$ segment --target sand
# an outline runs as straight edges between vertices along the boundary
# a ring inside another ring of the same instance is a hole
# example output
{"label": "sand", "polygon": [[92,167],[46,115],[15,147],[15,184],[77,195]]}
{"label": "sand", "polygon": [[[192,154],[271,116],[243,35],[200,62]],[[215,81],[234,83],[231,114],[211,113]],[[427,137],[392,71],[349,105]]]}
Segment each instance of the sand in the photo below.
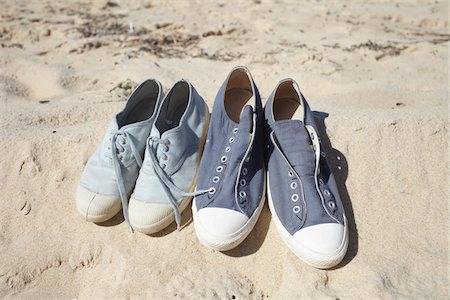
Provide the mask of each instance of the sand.
{"label": "sand", "polygon": [[[447,3],[443,1],[376,1],[358,0],[349,2],[260,0],[256,1],[143,1],[48,1],[2,0],[0,16],[0,188],[0,297],[43,299],[144,298],[148,299],[197,298],[226,299],[323,299],[411,298],[444,299],[448,297],[448,200],[448,46],[450,41]],[[75,211],[74,195],[83,167],[102,137],[109,121],[123,107],[126,97],[137,83],[149,77],[159,78],[167,90],[181,77],[190,80],[211,107],[217,90],[233,66],[241,64],[250,67],[264,101],[281,78],[292,77],[298,81],[312,108],[325,116],[326,134],[321,137],[329,152],[349,221],[350,243],[347,256],[337,268],[326,271],[309,267],[288,250],[279,237],[267,206],[250,236],[236,249],[223,253],[207,250],[196,240],[190,208],[183,213],[184,228],[178,233],[174,224],[157,235],[130,234],[120,214],[102,225],[84,222]]]}

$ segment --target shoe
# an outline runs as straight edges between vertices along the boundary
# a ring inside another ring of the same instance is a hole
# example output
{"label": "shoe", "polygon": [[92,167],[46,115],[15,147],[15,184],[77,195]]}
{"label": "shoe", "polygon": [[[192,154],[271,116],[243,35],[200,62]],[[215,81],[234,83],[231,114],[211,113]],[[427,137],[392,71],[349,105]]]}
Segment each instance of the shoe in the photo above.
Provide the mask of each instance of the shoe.
{"label": "shoe", "polygon": [[158,106],[163,96],[162,85],[154,79],[148,79],[138,86],[128,99],[124,109],[113,118],[101,143],[87,163],[81,177],[76,194],[76,208],[81,217],[90,222],[102,222],[111,218],[120,211],[123,205],[125,219],[128,221],[126,212],[128,197],[134,186],[142,162],[141,158],[145,149],[145,142],[150,133]]}
{"label": "shoe", "polygon": [[143,165],[139,173],[135,188],[130,198],[129,209],[130,223],[133,229],[148,234],[157,232],[166,227],[175,220],[179,229],[181,221],[180,214],[189,203],[195,193],[193,192],[197,179],[197,171],[206,138],[209,121],[209,110],[203,99],[189,82],[182,80],[175,84],[162,101],[160,108],[148,139]]}
{"label": "shoe", "polygon": [[321,269],[330,268],[338,264],[343,258],[347,250],[348,242],[347,222],[334,177],[330,170],[325,153],[321,145],[314,117],[296,82],[291,79],[284,79],[278,85],[267,101],[265,108],[267,152],[268,194],[269,207],[278,230],[283,240],[288,246],[300,259],[313,266]]}
{"label": "shoe", "polygon": [[221,87],[215,99],[204,153],[201,161],[197,186],[197,190],[209,192],[195,196],[192,207],[194,224],[197,236],[200,242],[207,247],[215,250],[222,251],[234,248],[243,241],[254,227],[263,207],[265,187],[263,116],[261,100],[256,86],[248,69],[244,67],[236,67],[231,72]]}

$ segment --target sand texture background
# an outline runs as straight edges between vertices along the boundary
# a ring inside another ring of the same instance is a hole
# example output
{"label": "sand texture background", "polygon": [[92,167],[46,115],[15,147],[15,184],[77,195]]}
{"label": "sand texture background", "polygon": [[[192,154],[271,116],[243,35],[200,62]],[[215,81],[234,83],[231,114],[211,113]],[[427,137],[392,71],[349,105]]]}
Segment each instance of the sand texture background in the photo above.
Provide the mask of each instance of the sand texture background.
{"label": "sand texture background", "polygon": [[[0,191],[0,298],[58,299],[129,298],[136,299],[209,298],[214,299],[368,299],[444,299],[448,297],[448,140],[448,48],[450,38],[447,1],[367,1],[283,1],[279,0],[237,1],[50,1],[0,0]],[[252,233],[238,248],[224,253],[210,251],[200,245],[195,236],[190,208],[183,213],[184,228],[178,233],[174,224],[157,235],[130,234],[120,214],[110,221],[98,225],[85,222],[75,212],[74,194],[83,167],[101,139],[110,120],[124,105],[126,97],[137,83],[149,77],[159,78],[167,91],[181,77],[190,80],[211,107],[217,90],[232,67],[241,64],[250,67],[264,101],[281,78],[292,77],[298,81],[312,108],[325,117],[326,134],[322,138],[331,158],[349,221],[350,245],[344,262],[334,269],[326,271],[313,269],[295,257],[278,236],[267,205]]]}

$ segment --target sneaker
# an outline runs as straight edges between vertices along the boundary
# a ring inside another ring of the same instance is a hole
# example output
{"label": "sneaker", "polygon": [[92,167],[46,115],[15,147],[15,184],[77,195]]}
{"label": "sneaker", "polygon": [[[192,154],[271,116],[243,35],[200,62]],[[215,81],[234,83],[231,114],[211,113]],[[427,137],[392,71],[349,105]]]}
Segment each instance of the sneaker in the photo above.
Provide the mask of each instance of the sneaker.
{"label": "sneaker", "polygon": [[134,191],[130,198],[129,209],[130,222],[133,229],[148,234],[157,232],[166,227],[175,220],[179,229],[181,220],[180,214],[190,202],[194,194],[198,167],[206,138],[209,121],[209,110],[203,99],[189,82],[183,80],[176,83],[162,101],[160,108],[148,139],[144,162],[139,174]]}
{"label": "sneaker", "polygon": [[273,219],[282,238],[288,246],[300,259],[313,266],[321,269],[333,267],[343,259],[347,250],[348,240],[347,224],[343,206],[340,199],[334,177],[330,170],[325,153],[321,145],[316,124],[313,115],[296,82],[291,79],[286,79],[281,81],[268,99],[265,108],[267,146],[268,174],[268,200]]}
{"label": "sneaker", "polygon": [[162,86],[157,80],[149,79],[140,84],[128,99],[124,109],[114,117],[109,126],[101,144],[90,158],[86,165],[76,192],[76,205],[78,213],[87,221],[96,222],[106,221],[118,213],[123,205],[125,219],[128,221],[127,206],[128,197],[134,186],[142,162],[141,158],[145,149],[145,142],[150,132],[159,103],[163,96]]}
{"label": "sneaker", "polygon": [[200,242],[209,248],[220,251],[232,249],[241,243],[254,227],[263,207],[265,186],[263,118],[263,113],[261,101],[257,88],[248,69],[244,67],[236,67],[231,72],[219,90],[214,103],[208,135],[200,167],[197,189],[210,192],[195,197],[192,206],[194,223],[197,236]]}

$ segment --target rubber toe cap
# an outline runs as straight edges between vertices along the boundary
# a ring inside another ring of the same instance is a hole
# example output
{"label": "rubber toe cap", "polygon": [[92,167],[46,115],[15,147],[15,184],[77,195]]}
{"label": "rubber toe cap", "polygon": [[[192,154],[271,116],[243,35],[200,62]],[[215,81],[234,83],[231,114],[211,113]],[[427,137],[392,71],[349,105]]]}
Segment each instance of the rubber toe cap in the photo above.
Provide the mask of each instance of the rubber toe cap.
{"label": "rubber toe cap", "polygon": [[111,195],[102,195],[91,191],[81,186],[78,186],[76,196],[76,204],[77,210],[81,217],[87,221],[94,222],[102,222],[107,220],[111,218],[119,212],[121,208],[121,204],[120,197]]}
{"label": "rubber toe cap", "polygon": [[301,229],[294,234],[294,239],[302,245],[315,252],[321,254],[330,255],[338,251],[342,248],[344,235],[344,226],[340,224],[336,223],[323,223],[325,224],[320,224],[306,227]]}
{"label": "rubber toe cap", "polygon": [[172,207],[170,204],[148,203],[131,198],[129,203],[129,207],[128,209],[130,222],[133,228],[138,231],[148,234],[156,232],[161,230],[173,221],[174,217],[174,212]]}
{"label": "rubber toe cap", "polygon": [[247,216],[240,212],[235,211],[230,209],[213,207],[205,207],[207,208],[200,209],[197,214],[199,221],[204,229],[213,234],[218,235],[230,235],[236,232],[245,226],[249,219]]}

